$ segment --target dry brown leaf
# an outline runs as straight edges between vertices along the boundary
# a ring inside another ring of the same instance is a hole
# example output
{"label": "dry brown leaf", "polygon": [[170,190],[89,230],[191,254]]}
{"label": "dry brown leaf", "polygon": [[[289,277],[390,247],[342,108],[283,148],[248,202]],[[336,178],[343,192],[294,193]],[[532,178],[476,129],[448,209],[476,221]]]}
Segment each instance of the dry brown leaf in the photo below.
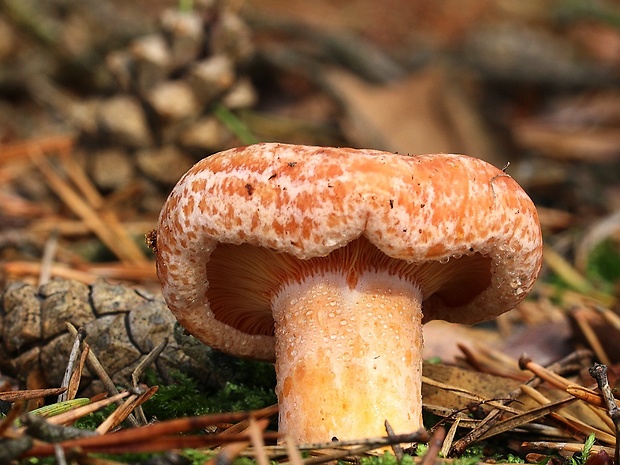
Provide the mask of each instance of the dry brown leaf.
{"label": "dry brown leaf", "polygon": [[442,362],[447,363],[453,362],[458,357],[462,355],[459,345],[470,345],[476,342],[482,342],[491,345],[496,345],[500,343],[500,336],[498,332],[477,327],[455,324],[440,320],[434,320],[424,325],[423,329],[424,345],[424,359],[439,358]]}
{"label": "dry brown leaf", "polygon": [[537,209],[542,228],[547,231],[555,231],[567,229],[569,227],[575,222],[575,218],[568,212],[554,208],[550,208],[538,205]]}
{"label": "dry brown leaf", "polygon": [[333,31],[345,30],[359,33],[385,48],[400,49],[405,44],[421,44],[433,47],[442,47],[453,48],[461,45],[465,36],[485,22],[497,18],[540,22],[548,14],[553,3],[549,0],[533,2],[525,2],[517,0],[484,0],[467,3],[467,8],[463,8],[463,3],[458,0],[436,0],[431,2],[415,1],[387,0],[380,2],[373,0],[351,0],[344,2],[337,2],[326,0],[308,2],[304,0],[252,0],[245,2],[246,6],[251,8],[250,13],[257,11],[269,16],[282,16],[294,21],[320,28]]}
{"label": "dry brown leaf", "polygon": [[476,156],[498,166],[504,166],[507,160],[500,160],[490,141],[492,139],[463,88],[453,81],[449,85],[442,68],[430,67],[422,71],[411,74],[400,80],[384,85],[375,85],[368,83],[349,73],[341,70],[325,70],[324,80],[329,90],[340,100],[347,117],[343,122],[348,138],[354,145],[381,149],[401,153],[463,153]]}
{"label": "dry brown leaf", "polygon": [[535,421],[542,418],[547,415],[551,414],[556,410],[575,402],[568,397],[567,399],[559,400],[553,403],[546,404],[529,410],[521,414],[499,421],[494,425],[485,433],[478,438],[478,440],[483,440],[508,431]]}
{"label": "dry brown leaf", "polygon": [[620,93],[614,90],[606,90],[597,92],[586,92],[568,97],[558,98],[551,102],[548,109],[530,117],[513,122],[511,129],[516,142],[524,148],[533,149],[548,157],[571,160],[579,160],[589,162],[601,162],[616,159],[620,156]]}
{"label": "dry brown leaf", "polygon": [[[489,399],[498,399],[505,398],[508,393],[518,388],[521,382],[503,377],[467,370],[453,366],[438,364],[431,364],[425,363],[423,367],[423,375],[433,380],[465,390],[482,397]],[[472,401],[456,394],[434,386],[423,384],[422,392],[424,403],[457,409],[465,409]]]}
{"label": "dry brown leaf", "polygon": [[425,364],[423,368],[424,377],[423,392],[424,404],[431,406],[435,405],[450,409],[467,411],[470,406],[478,402],[477,398],[489,399],[483,403],[490,408],[496,405],[494,401],[508,398],[510,392],[520,389],[524,392],[516,400],[500,410],[506,411],[503,420],[496,424],[479,439],[486,438],[534,421],[553,412],[552,417],[561,421],[568,430],[583,431],[597,431],[597,435],[606,441],[610,439],[608,418],[604,418],[605,410],[598,409],[568,395],[566,391],[546,386],[539,386],[536,390],[517,381],[500,376],[491,375],[450,366]]}
{"label": "dry brown leaf", "polygon": [[601,162],[618,158],[620,154],[620,129],[616,128],[561,127],[555,126],[537,121],[524,121],[513,125],[512,131],[517,143],[525,148],[534,149],[546,156],[570,160],[579,160],[591,162]]}
{"label": "dry brown leaf", "polygon": [[620,32],[617,27],[598,22],[586,21],[580,21],[569,28],[569,35],[578,42],[587,52],[589,56],[600,62],[610,66],[620,66]]}
{"label": "dry brown leaf", "polygon": [[614,325],[618,318],[617,314],[611,310],[598,306],[593,308],[588,306],[583,305],[573,307],[570,312],[571,323],[573,323],[574,335],[576,342],[590,348],[597,355],[597,359],[602,363],[609,366],[620,361],[620,329]]}
{"label": "dry brown leaf", "polygon": [[[541,319],[536,323],[525,325],[517,328],[507,337],[503,341],[500,347],[501,352],[516,359],[525,354],[542,364],[548,364],[560,359],[570,353],[572,349],[571,339],[572,333],[568,320],[565,316],[560,320],[549,318],[546,322]],[[538,305],[539,309],[545,308]],[[535,302],[530,305],[535,306]]]}

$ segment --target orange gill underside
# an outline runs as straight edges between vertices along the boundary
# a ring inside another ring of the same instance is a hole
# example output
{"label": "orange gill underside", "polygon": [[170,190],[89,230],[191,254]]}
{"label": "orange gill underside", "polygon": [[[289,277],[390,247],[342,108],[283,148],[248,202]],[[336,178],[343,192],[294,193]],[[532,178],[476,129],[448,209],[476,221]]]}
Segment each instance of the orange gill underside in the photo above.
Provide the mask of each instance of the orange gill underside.
{"label": "orange gill underside", "polygon": [[491,280],[491,270],[490,259],[479,254],[469,255],[443,263],[433,262],[418,264],[390,258],[362,237],[324,257],[302,260],[283,253],[277,253],[264,248],[245,244],[239,245],[219,244],[211,256],[206,270],[210,279],[207,297],[216,319],[250,334],[272,335],[274,331],[272,312],[272,300],[285,286],[301,281],[310,276],[319,276],[329,272],[343,275],[350,289],[355,287],[362,273],[381,270],[417,285],[422,291],[424,321],[433,320],[433,308],[438,305],[455,307],[466,304],[487,287]]}

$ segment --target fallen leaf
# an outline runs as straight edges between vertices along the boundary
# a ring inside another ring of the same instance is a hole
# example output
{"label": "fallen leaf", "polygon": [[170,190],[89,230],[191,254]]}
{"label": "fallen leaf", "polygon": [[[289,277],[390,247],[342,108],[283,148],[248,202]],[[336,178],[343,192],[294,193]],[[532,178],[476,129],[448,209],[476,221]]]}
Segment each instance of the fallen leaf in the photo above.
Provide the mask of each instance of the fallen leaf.
{"label": "fallen leaf", "polygon": [[479,157],[497,166],[504,166],[508,160],[499,159],[491,137],[470,98],[466,94],[464,87],[457,82],[449,82],[444,71],[439,67],[429,67],[421,71],[413,73],[402,79],[382,85],[370,84],[345,71],[332,69],[326,71],[323,78],[330,92],[338,98],[346,114],[342,123],[349,139],[354,145],[381,149],[401,153],[463,153]]}

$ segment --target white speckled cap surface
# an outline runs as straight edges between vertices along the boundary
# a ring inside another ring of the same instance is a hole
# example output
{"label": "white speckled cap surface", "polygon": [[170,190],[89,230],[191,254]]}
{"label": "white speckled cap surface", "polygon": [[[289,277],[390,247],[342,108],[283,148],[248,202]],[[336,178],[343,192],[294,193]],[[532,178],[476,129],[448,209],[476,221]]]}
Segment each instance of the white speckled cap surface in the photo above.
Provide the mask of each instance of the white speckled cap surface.
{"label": "white speckled cap surface", "polygon": [[[444,297],[453,289],[469,286],[467,267],[457,273],[457,278],[434,297],[431,290],[425,291],[424,320],[441,319],[464,323],[472,323],[494,317],[514,307],[530,290],[539,272],[542,256],[542,238],[537,214],[531,199],[509,175],[481,160],[467,156],[443,154],[410,156],[376,151],[264,143],[217,153],[199,162],[181,179],[170,195],[161,212],[156,239],[157,265],[165,299],[181,324],[191,333],[207,344],[236,355],[268,360],[273,358],[273,335],[268,331],[249,333],[227,322],[213,311],[207,294],[210,281],[207,265],[219,244],[255,246],[273,255],[306,260],[325,256],[359,238],[365,238],[386,255],[415,265],[430,261],[439,264],[474,256],[488,260],[488,279],[483,288],[464,302]],[[260,290],[262,302],[268,302],[270,290]],[[261,309],[264,318],[270,318],[268,309]],[[261,270],[248,270],[247,274],[260,274]]]}

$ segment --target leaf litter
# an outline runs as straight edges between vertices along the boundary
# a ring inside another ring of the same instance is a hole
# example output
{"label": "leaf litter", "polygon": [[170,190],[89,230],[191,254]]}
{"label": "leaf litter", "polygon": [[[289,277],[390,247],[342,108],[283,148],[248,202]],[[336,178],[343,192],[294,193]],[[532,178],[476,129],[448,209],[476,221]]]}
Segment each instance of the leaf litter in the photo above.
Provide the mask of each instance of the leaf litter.
{"label": "leaf litter", "polygon": [[[284,15],[280,24],[263,20],[255,25],[256,47],[271,70],[274,85],[252,112],[223,106],[226,120],[187,121],[215,131],[206,143],[187,131],[179,144],[237,144],[245,137],[264,138],[265,133],[306,143],[368,145],[401,152],[448,151],[472,153],[501,166],[511,160],[509,171],[536,198],[547,245],[543,275],[529,299],[491,326],[469,328],[441,326],[435,335],[427,333],[428,358],[439,357],[444,363],[425,363],[424,404],[429,432],[394,438],[386,424],[386,437],[298,446],[273,432],[274,406],[243,413],[204,414],[146,424],[139,411],[162,382],[144,385],[137,375],[132,389],[117,389],[88,341],[82,341],[66,386],[48,386],[36,375],[28,376],[30,390],[10,379],[4,384],[0,399],[11,404],[0,426],[4,444],[2,462],[27,455],[83,463],[105,463],[92,454],[200,448],[215,462],[228,463],[242,456],[297,465],[338,460],[357,461],[368,452],[404,441],[428,443],[426,456],[413,458],[426,465],[436,462],[439,453],[448,464],[480,443],[503,454],[510,450],[529,462],[558,461],[557,453],[572,465],[617,463],[618,412],[613,390],[617,384],[619,344],[617,263],[603,273],[601,262],[620,251],[617,214],[620,203],[617,172],[618,94],[613,82],[618,69],[616,10],[605,2],[586,8],[578,2],[541,2],[537,5],[484,0],[463,15],[446,1],[437,6],[393,2],[379,13],[360,0],[349,6],[354,16],[335,14],[333,5],[318,1],[310,12],[305,2],[290,1],[289,12],[304,28]],[[0,233],[2,282],[24,280],[36,285],[61,277],[91,284],[102,278],[157,292],[153,263],[135,238],[152,228],[162,197],[162,173],[152,171],[141,154],[139,169],[156,177],[120,184],[93,171],[81,142],[98,123],[88,112],[92,102],[76,98],[55,75],[43,72],[39,80],[29,81],[25,90],[60,115],[72,114],[62,132],[19,132],[17,116],[7,125],[3,116],[0,152]],[[81,395],[79,386],[86,371],[104,381],[108,394]],[[94,434],[73,432],[72,424],[95,411],[104,412]],[[181,124],[162,117],[162,134],[173,139]],[[255,11],[273,12],[273,2],[266,0],[249,5]],[[588,372],[598,361],[608,369],[595,380]],[[417,44],[406,60],[394,44]],[[97,158],[118,160],[119,174],[127,156],[96,154]],[[165,80],[168,70],[155,66],[153,75]],[[67,393],[66,402],[51,401],[61,390]],[[535,38],[536,47],[524,47],[523,37]],[[68,58],[52,46],[52,60]],[[53,410],[33,420],[39,406]],[[191,35],[171,42],[191,44]],[[341,40],[333,31],[348,30]],[[58,356],[56,362],[66,366],[69,361]],[[482,452],[475,460],[490,460]],[[329,55],[336,46],[339,59]],[[95,253],[83,251],[95,244]]]}

